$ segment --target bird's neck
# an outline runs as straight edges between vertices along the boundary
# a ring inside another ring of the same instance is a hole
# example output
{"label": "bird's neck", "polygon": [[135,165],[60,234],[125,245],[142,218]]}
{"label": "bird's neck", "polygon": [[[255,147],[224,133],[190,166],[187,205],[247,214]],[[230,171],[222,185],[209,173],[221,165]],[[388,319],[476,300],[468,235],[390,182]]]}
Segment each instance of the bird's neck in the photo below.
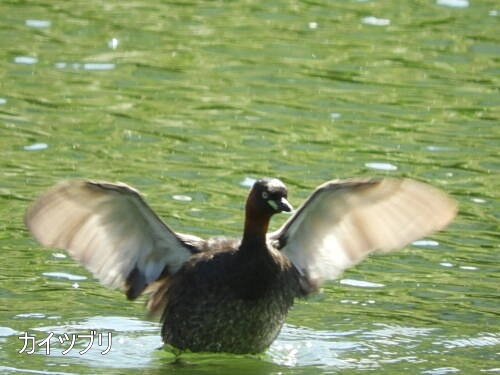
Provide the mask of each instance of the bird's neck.
{"label": "bird's neck", "polygon": [[256,214],[253,209],[247,209],[246,212],[244,229],[242,241],[240,246],[240,250],[245,251],[249,251],[254,252],[261,250],[267,250],[267,239],[266,241],[267,232],[270,220],[270,216],[260,214]]}

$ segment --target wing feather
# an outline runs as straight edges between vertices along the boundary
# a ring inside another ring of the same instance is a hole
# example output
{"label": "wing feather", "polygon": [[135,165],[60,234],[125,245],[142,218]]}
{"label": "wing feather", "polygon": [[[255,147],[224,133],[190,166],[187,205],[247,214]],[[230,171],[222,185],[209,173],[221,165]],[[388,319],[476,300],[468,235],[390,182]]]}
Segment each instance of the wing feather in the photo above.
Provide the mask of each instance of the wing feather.
{"label": "wing feather", "polygon": [[457,211],[456,202],[443,192],[427,184],[409,179],[382,178],[384,179],[358,179],[330,181],[318,187],[294,215],[278,230],[269,236],[270,240],[277,240],[281,250],[308,279],[312,285],[318,285],[324,280],[337,278],[346,269],[358,263],[375,250],[390,251],[398,249],[432,232],[442,229],[451,222]]}
{"label": "wing feather", "polygon": [[37,241],[45,246],[65,249],[73,257],[93,273],[104,285],[125,290],[129,298],[136,298],[146,286],[159,278],[166,268],[169,274],[175,273],[192,254],[195,247],[189,245],[203,242],[200,238],[175,233],[154,213],[136,190],[122,183],[94,182],[82,180],[72,180],[59,183],[37,199],[27,210],[25,221],[27,226]]}

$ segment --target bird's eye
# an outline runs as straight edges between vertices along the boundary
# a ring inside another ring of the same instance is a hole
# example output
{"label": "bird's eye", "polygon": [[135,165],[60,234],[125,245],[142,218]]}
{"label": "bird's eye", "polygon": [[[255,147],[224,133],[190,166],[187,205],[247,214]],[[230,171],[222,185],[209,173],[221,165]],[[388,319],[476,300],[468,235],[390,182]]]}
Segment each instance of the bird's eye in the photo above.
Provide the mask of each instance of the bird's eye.
{"label": "bird's eye", "polygon": [[269,195],[267,191],[263,191],[262,194],[262,198],[266,200],[269,198]]}

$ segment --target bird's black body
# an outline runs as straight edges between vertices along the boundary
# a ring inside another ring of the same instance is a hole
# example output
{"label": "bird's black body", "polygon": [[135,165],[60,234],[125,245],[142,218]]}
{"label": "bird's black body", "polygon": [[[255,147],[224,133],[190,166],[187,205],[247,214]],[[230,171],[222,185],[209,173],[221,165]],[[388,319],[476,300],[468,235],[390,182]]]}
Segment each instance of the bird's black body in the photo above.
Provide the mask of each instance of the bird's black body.
{"label": "bird's black body", "polygon": [[278,334],[295,297],[300,296],[299,274],[293,265],[280,253],[274,250],[255,257],[237,249],[235,241],[225,241],[231,247],[214,252],[203,252],[192,257],[172,278],[166,297],[167,303],[162,318],[163,325],[162,334],[164,341],[177,348],[198,351],[245,353],[257,353],[262,351],[272,343]]}

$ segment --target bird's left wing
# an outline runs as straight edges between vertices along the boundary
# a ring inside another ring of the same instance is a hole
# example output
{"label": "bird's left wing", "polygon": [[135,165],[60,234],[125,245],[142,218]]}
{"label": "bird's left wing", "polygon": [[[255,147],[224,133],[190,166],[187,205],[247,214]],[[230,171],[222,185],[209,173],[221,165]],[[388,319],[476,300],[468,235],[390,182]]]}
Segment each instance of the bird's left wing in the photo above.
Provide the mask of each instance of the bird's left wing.
{"label": "bird's left wing", "polygon": [[45,246],[65,249],[74,258],[87,268],[106,286],[123,290],[130,299],[136,298],[148,284],[152,283],[165,273],[172,274],[176,272],[203,240],[195,237],[175,233],[153,212],[137,191],[123,183],[94,182],[83,180],[71,180],[61,182],[42,195],[28,208],[25,218],[26,225],[38,242]]}
{"label": "bird's left wing", "polygon": [[331,181],[319,186],[290,219],[278,230],[270,234],[269,238],[285,254],[308,281],[315,287],[325,280],[337,278],[344,270],[358,263],[375,250],[388,251],[399,249],[419,238],[445,227],[456,215],[457,205],[447,194],[427,184],[409,179],[380,178],[382,179],[356,179]]}

